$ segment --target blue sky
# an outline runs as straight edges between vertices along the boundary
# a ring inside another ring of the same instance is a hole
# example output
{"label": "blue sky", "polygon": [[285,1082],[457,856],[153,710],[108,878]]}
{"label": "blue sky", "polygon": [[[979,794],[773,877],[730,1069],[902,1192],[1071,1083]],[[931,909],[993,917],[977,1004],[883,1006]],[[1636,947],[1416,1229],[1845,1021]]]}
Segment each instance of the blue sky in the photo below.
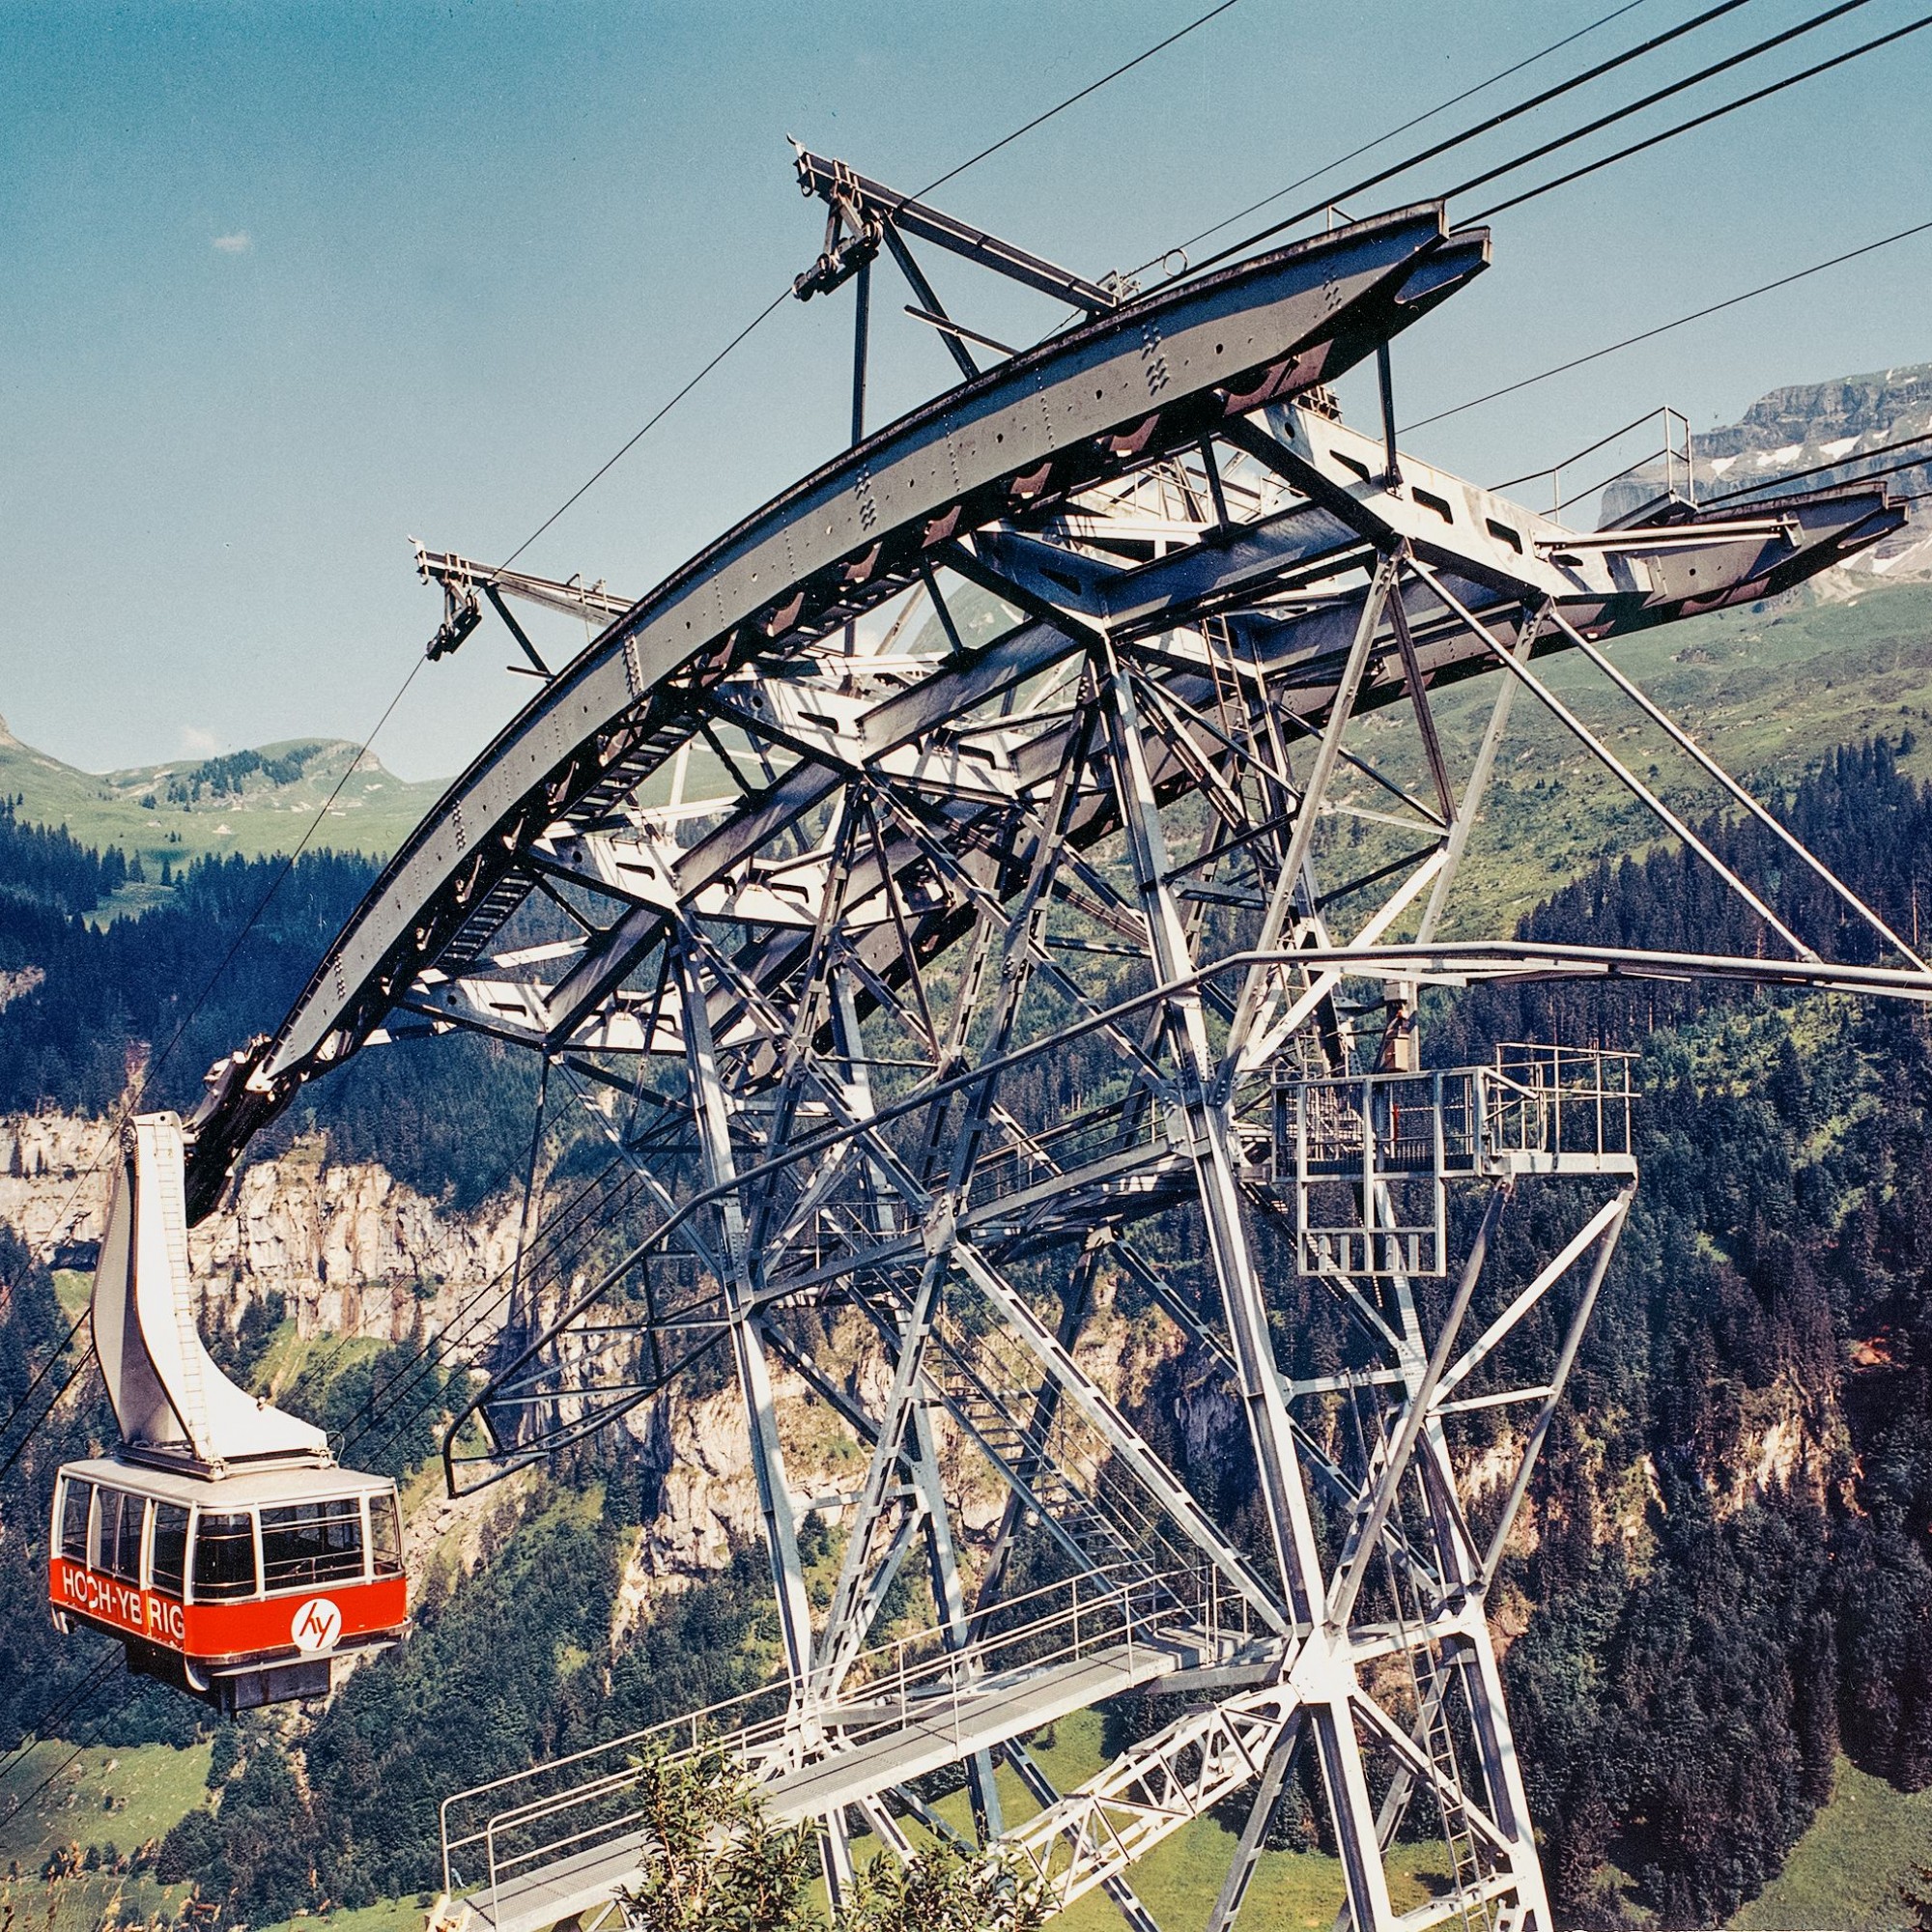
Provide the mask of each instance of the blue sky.
{"label": "blue sky", "polygon": [[[16,5],[0,10],[0,704],[19,736],[93,769],[318,733],[362,737],[420,651],[439,611],[411,571],[406,534],[494,560],[515,546],[816,252],[822,213],[796,192],[785,134],[912,189],[1204,10],[1207,0],[954,0],[952,5]],[[1396,362],[1403,415],[1411,418],[1932,213],[1931,33],[1498,219],[1492,272],[1403,342]],[[1611,0],[1243,1],[1179,44],[948,185],[941,203],[1089,273],[1126,267],[1608,10]],[[1483,481],[1531,469],[1666,399],[1701,425],[1732,418],[1766,387],[1932,357],[1932,234],[1419,435],[1418,451]],[[849,298],[784,307],[527,555],[529,568],[638,591],[842,441],[848,405]],[[487,634],[420,676],[377,749],[408,777],[454,772],[529,690]],[[1823,0],[1760,0],[1579,98],[1604,108],[1816,11]],[[944,384],[952,365],[882,277],[875,420]],[[1648,0],[1602,32],[1443,119],[1443,129],[1690,14],[1691,0]],[[963,318],[998,337],[1032,339],[1055,315],[1036,298],[934,262],[933,277]],[[1365,198],[1410,200],[1579,117],[1561,107]],[[1879,0],[1746,73],[1767,79],[1913,17],[1917,0]],[[1735,76],[1655,114],[1655,126],[1743,89]]]}

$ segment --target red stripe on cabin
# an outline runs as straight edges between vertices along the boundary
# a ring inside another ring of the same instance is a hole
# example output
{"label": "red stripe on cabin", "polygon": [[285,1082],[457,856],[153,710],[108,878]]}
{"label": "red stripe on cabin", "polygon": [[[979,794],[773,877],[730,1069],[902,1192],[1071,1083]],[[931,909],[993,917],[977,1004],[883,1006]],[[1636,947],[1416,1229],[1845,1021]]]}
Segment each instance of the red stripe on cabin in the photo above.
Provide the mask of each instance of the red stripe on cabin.
{"label": "red stripe on cabin", "polygon": [[341,1627],[334,1649],[359,1636],[398,1630],[408,1620],[407,1586],[404,1577],[333,1584],[262,1600],[188,1605],[99,1573],[64,1557],[49,1560],[49,1599],[53,1607],[200,1661],[222,1662],[252,1656],[298,1651],[292,1628],[298,1612],[316,1598],[327,1599],[340,1611]]}

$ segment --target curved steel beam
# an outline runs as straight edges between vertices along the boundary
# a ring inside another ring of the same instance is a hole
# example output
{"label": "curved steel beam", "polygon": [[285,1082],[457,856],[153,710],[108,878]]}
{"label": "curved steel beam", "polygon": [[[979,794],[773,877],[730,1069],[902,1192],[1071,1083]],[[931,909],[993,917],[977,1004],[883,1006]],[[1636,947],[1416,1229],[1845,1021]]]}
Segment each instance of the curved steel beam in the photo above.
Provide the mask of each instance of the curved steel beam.
{"label": "curved steel beam", "polygon": [[601,635],[501,732],[400,850],[327,952],[271,1040],[224,1081],[197,1116],[187,1182],[190,1216],[206,1215],[249,1138],[306,1078],[354,1053],[406,983],[458,933],[530,834],[620,796],[668,753],[672,723],[734,667],[779,646],[797,648],[908,586],[936,547],[999,519],[1042,512],[1077,490],[1196,442],[1208,431],[1336,377],[1487,267],[1487,231],[1451,234],[1439,202],[1374,217],[1155,294],[1072,329],[924,405],[811,473],[691,560]]}

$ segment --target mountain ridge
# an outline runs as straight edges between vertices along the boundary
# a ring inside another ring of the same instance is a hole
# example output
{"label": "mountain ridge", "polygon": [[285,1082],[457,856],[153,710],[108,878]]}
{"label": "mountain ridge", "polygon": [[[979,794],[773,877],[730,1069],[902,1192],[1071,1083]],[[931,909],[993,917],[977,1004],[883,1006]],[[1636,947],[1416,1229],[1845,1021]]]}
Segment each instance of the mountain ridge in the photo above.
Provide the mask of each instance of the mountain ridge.
{"label": "mountain ridge", "polygon": [[308,836],[318,814],[326,810],[329,823],[310,844],[387,858],[441,794],[447,780],[405,781],[346,740],[317,736],[287,738],[207,757],[182,757],[93,774],[24,742],[0,716],[0,798],[13,800],[21,821],[65,827],[81,842],[139,854],[150,876],[157,879],[162,860],[176,869],[199,857],[235,854],[253,858],[292,850]]}
{"label": "mountain ridge", "polygon": [[[1932,432],[1932,361],[1810,383],[1780,385],[1756,399],[1735,422],[1690,433],[1692,486],[1700,503],[1747,488],[1804,474],[1804,488],[1849,482],[1909,457],[1889,445]],[[1932,571],[1932,523],[1915,503],[1905,528],[1833,576],[1893,576]],[[1667,479],[1659,458],[1647,457],[1604,488],[1599,523],[1606,526],[1658,497],[1668,479],[1682,489],[1682,452],[1679,448],[1674,476]],[[1925,448],[1922,461],[1884,476],[1885,486],[1902,497],[1932,491],[1932,447]]]}

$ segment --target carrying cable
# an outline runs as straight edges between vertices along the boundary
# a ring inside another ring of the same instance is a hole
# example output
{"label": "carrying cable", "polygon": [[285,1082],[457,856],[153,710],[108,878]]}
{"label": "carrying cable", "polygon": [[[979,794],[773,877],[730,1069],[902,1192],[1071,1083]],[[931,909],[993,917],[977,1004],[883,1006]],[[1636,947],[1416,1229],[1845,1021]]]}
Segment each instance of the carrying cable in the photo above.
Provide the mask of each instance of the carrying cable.
{"label": "carrying cable", "polygon": [[[1699,507],[1776,490],[1789,483],[1824,474],[1904,449],[1920,448],[1932,443],[1932,432],[1884,444],[1868,451],[1850,453],[1834,462],[1822,463],[1704,497]],[[1857,482],[1919,467],[1932,462],[1932,450],[1919,457],[1843,479],[1847,482]]]}
{"label": "carrying cable", "polygon": [[92,1670],[57,1697],[22,1734],[21,1742],[11,1751],[0,1757],[0,1780],[10,1776],[30,1754],[38,1744],[49,1741],[47,1733],[71,1717],[102,1687],[121,1661],[121,1653],[110,1650],[99,1659]]}
{"label": "carrying cable", "polygon": [[1405,435],[1480,407],[1649,340],[1932,230],[1932,220],[1926,220],[1824,260],[1577,356],[1476,397],[1403,425]]}
{"label": "carrying cable", "polygon": [[[138,1103],[152,1078],[178,1044],[335,802],[345,784],[404,696],[426,659],[418,658],[378,723],[348,766],[294,851],[289,856],[162,1051],[144,1072],[135,1091],[112,1123],[102,1151],[77,1179],[56,1218],[64,1221],[86,1182],[99,1172],[121,1128]],[[499,563],[486,582],[494,582],[771,316],[792,292],[789,284],[708,360],[604,464]],[[921,196],[947,183],[1149,60],[1238,4],[1238,0],[1222,0],[1220,4],[972,156],[918,191]],[[0,1427],[3,1433],[78,1330],[78,1321]],[[51,1404],[0,1468],[3,1477],[51,1410]],[[77,1376],[70,1376],[52,1400],[56,1405]]]}
{"label": "carrying cable", "polygon": [[1299,188],[1508,78],[1645,4],[1647,0],[1628,0],[1593,22],[1377,136],[1156,255],[1129,272],[1136,276],[1179,254],[1185,264],[1186,250],[1232,225],[1252,216]]}
{"label": "carrying cable", "polygon": [[515,548],[485,581],[486,586],[496,583],[501,575],[628,454],[781,306],[793,291],[788,281],[781,293],[709,358],[627,441]]}
{"label": "carrying cable", "polygon": [[1444,201],[1463,194],[1671,98],[1816,30],[1866,4],[1869,0],[1839,0],[1839,4],[1619,107],[1468,179],[1442,193]]}
{"label": "carrying cable", "polygon": [[0,1822],[0,1827],[4,1827],[19,1816],[40,1793],[66,1772],[89,1747],[84,1744],[75,1747],[54,1769],[18,1801]]}
{"label": "carrying cable", "polygon": [[[633,448],[758,328],[795,292],[789,280],[777,296],[719,350],[605,463],[499,563],[484,582],[491,585],[573,506],[627,456]],[[1238,0],[1222,0],[1219,5],[987,146],[902,200],[898,205],[923,197],[1170,46],[1238,4]],[[1745,0],[1728,0],[1731,5],[1745,4]]]}
{"label": "carrying cable", "polygon": [[[406,1392],[422,1385],[437,1370],[439,1350],[466,1346],[485,1321],[516,1293],[524,1255],[521,1251],[512,1264],[460,1303],[447,1328],[424,1339],[380,1389],[372,1388],[367,1411],[343,1435],[339,1452],[346,1455],[353,1446],[380,1428],[382,1441],[427,1409],[437,1396],[426,1393],[393,1419],[387,1411]],[[554,1210],[546,1225],[554,1226],[576,1210],[621,1162],[614,1159]],[[373,1411],[379,1397],[384,1405],[384,1413],[379,1417]]]}
{"label": "carrying cable", "polygon": [[[900,201],[900,208],[907,201],[920,200],[1001,150],[1231,10],[1239,0],[1222,0],[1220,4],[996,141]],[[1631,0],[1633,6],[1641,0]]]}
{"label": "carrying cable", "polygon": [[46,1406],[29,1426],[14,1448],[0,1464],[0,1479],[4,1479],[31,1444],[39,1431],[50,1418],[68,1393],[93,1361],[93,1355],[91,1350],[79,1357],[49,1400]]}
{"label": "carrying cable", "polygon": [[0,1440],[26,1406],[37,1389],[76,1336],[88,1316],[88,1310],[83,1309],[46,1360],[13,1405],[5,1418],[0,1418]]}
{"label": "carrying cable", "polygon": [[1324,211],[1497,128],[1749,3],[1749,0],[1721,0],[1719,4],[1523,101],[1497,111],[1487,119],[1352,184],[1312,205],[1213,253],[1196,267],[1195,272],[1224,262]]}
{"label": "carrying cable", "polygon": [[[1718,120],[1932,26],[1932,14],[1927,14],[1894,30],[1662,130],[1479,212],[1471,220],[1485,220],[1520,206]],[[1765,44],[1769,46],[1811,29],[1856,6],[1866,4],[1866,0],[1845,0],[1845,4]],[[1539,153],[1545,153],[1624,116],[1619,113],[1559,143],[1547,144]],[[1519,160],[1476,179],[1486,181],[1524,163]],[[1451,193],[1465,191],[1470,183]]]}

